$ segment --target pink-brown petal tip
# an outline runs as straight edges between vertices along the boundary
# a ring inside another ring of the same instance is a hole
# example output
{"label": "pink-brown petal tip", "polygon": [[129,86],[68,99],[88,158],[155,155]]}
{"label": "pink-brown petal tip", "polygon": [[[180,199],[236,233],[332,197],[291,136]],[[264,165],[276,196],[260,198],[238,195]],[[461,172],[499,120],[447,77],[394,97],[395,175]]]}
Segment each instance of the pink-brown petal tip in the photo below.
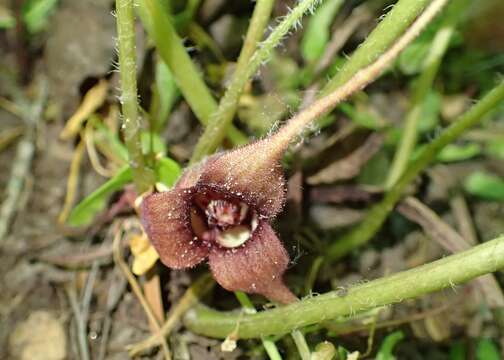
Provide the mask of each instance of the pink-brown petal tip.
{"label": "pink-brown petal tip", "polygon": [[158,253],[162,262],[167,266],[174,269],[179,269],[193,267],[205,259],[208,254],[208,247],[195,238],[190,225],[190,207],[192,195],[192,189],[175,189],[165,192],[151,194],[144,199],[141,206],[141,218],[144,229],[152,244]]}
{"label": "pink-brown petal tip", "polygon": [[280,156],[283,152],[276,151],[270,144],[268,138],[227,152],[215,155],[210,162],[207,162],[196,187],[200,186],[210,188],[222,193],[227,193],[241,198],[246,203],[254,207],[262,217],[269,218],[273,217],[280,212],[284,204],[286,187],[282,168],[279,162]]}
{"label": "pink-brown petal tip", "polygon": [[254,232],[251,238],[240,247],[229,249],[218,247],[213,247],[209,255],[209,265],[215,279],[221,286],[230,291],[241,291],[261,294],[273,301],[285,304],[297,301],[296,297],[283,283],[282,276],[287,268],[289,261],[287,252],[269,224],[263,220]]}

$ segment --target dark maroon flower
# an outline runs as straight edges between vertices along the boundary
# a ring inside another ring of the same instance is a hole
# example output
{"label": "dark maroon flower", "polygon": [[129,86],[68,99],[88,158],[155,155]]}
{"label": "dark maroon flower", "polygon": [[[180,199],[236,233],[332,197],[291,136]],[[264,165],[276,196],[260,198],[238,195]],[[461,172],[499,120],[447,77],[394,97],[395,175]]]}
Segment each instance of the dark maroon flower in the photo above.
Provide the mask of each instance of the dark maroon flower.
{"label": "dark maroon flower", "polygon": [[234,150],[214,155],[195,166],[188,168],[171,191],[148,195],[142,203],[141,210],[142,221],[146,232],[164,264],[170,268],[179,269],[195,266],[207,258],[214,277],[220,285],[231,291],[239,290],[251,293],[259,293],[274,301],[287,304],[297,299],[283,283],[282,276],[288,266],[289,258],[285,249],[271,227],[270,222],[282,209],[285,199],[285,182],[279,160],[283,150],[276,151],[266,139]]}

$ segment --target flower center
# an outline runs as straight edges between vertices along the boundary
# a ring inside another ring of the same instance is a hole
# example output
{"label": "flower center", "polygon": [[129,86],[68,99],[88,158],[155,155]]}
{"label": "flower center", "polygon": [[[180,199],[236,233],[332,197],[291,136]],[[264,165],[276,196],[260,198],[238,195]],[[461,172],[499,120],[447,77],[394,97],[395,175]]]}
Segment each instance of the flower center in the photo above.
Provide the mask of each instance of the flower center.
{"label": "flower center", "polygon": [[203,192],[197,195],[195,201],[196,206],[191,209],[191,223],[193,230],[198,238],[204,241],[216,243],[222,247],[233,248],[240,246],[248,240],[257,226],[257,215],[248,205],[241,201],[232,199],[223,199],[218,197],[217,194]]}

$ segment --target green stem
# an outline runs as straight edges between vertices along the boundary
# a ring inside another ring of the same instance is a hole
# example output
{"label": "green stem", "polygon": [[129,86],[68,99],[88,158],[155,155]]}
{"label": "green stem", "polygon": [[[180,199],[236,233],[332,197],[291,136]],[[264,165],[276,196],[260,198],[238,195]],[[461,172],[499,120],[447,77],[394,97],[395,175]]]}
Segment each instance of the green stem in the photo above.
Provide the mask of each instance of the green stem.
{"label": "green stem", "polygon": [[[266,337],[261,337],[262,344],[271,360],[283,360],[276,346],[274,341]],[[241,291],[236,291],[235,294],[236,297],[244,309],[249,313],[255,313],[257,312],[253,304],[250,300],[247,294]]]}
{"label": "green stem", "polygon": [[311,356],[311,353],[303,333],[300,330],[296,329],[291,332],[291,335],[298,350],[301,360],[310,360]]}
{"label": "green stem", "polygon": [[[181,40],[168,16],[163,8],[157,0],[140,0],[138,3],[138,9],[141,20],[148,33],[155,43],[161,59],[166,63],[173,75],[177,84],[185,99],[200,122],[205,125],[210,121],[210,117],[217,109],[217,104],[210,91],[202,79],[197,69],[183,45]],[[240,145],[247,142],[247,137],[234,127],[230,127],[225,134],[234,145]]]}
{"label": "green stem", "polygon": [[123,121],[123,129],[125,141],[129,156],[130,164],[133,174],[133,178],[138,192],[142,193],[148,189],[155,181],[154,174],[146,165],[142,150],[140,135],[142,124],[138,112],[136,70],[136,54],[134,13],[133,8],[133,0],[116,0],[117,25],[119,58],[119,63],[121,86],[121,98]]}
{"label": "green stem", "polygon": [[397,273],[393,275],[350,287],[344,296],[334,291],[271,310],[241,316],[235,312],[223,312],[210,309],[201,305],[189,311],[184,318],[185,325],[193,332],[210,337],[224,338],[236,328],[236,322],[240,323],[238,334],[240,338],[255,338],[260,336],[285,334],[296,329],[326,320],[349,316],[381,306],[397,303],[447,288],[452,288],[484,274],[496,271],[504,267],[504,237],[500,237],[466,251],[405,271]]}
{"label": "green stem", "polygon": [[432,90],[433,83],[457,23],[460,18],[461,11],[466,4],[466,0],[460,0],[452,3],[450,7],[446,10],[447,15],[443,24],[434,37],[430,50],[423,64],[423,69],[414,86],[410,109],[407,115],[403,133],[392,164],[386,183],[387,189],[394,185],[403,173],[406,168],[416,144],[417,140],[418,127],[421,117],[425,99]]}
{"label": "green stem", "polygon": [[[212,153],[218,148],[222,141],[226,130],[232,121],[239,98],[246,84],[252,76],[258,69],[271,55],[272,50],[278,45],[291,28],[296,26],[305,12],[314,7],[318,0],[302,0],[282,21],[274,30],[267,39],[257,46],[257,49],[250,59],[247,58],[251,49],[254,44],[249,44],[243,57],[244,59],[240,64],[240,60],[237,69],[231,82],[224,96],[220,102],[218,111],[212,116],[208,125],[199,140],[192,155],[191,162],[194,163],[200,160],[207,155]],[[250,35],[258,37],[259,32]]]}
{"label": "green stem", "polygon": [[319,97],[327,95],[344,84],[360,70],[373,62],[401,36],[411,24],[432,0],[400,0],[394,5],[392,9],[380,23],[376,27],[367,38],[357,49],[345,63],[335,76],[326,84]]}
{"label": "green stem", "polygon": [[328,251],[326,260],[330,261],[334,261],[344,256],[357,247],[362,245],[371,239],[381,226],[402,196],[405,189],[432,161],[442,148],[456,140],[463,132],[481,122],[484,117],[488,113],[504,99],[504,81],[503,81],[488,93],[475,105],[469,110],[458,118],[455,122],[442,132],[440,136],[425,147],[418,157],[412,162],[403,175],[387,193],[382,201],[370,210],[363,221],[353,230],[330,246]]}

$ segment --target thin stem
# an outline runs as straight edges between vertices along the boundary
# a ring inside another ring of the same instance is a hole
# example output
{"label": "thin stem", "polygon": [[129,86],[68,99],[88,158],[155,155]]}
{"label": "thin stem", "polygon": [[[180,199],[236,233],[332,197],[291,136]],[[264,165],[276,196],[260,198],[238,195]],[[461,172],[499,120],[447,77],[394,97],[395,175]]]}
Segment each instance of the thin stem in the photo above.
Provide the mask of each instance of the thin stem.
{"label": "thin stem", "polygon": [[303,333],[300,330],[296,329],[291,332],[291,335],[295,343],[298,350],[299,355],[302,360],[310,360],[311,356],[311,353]]}
{"label": "thin stem", "polygon": [[147,190],[155,181],[153,172],[145,166],[145,161],[142,150],[140,136],[140,132],[142,127],[141,120],[138,113],[136,67],[136,52],[133,4],[134,0],[116,0],[117,31],[118,35],[119,63],[121,86],[121,98],[123,121],[123,129],[126,146],[128,150],[131,168],[133,173],[133,177],[137,190],[141,193]]}
{"label": "thin stem", "polygon": [[361,69],[370,64],[375,60],[400,37],[432,0],[400,0],[394,5],[392,9],[376,27],[367,38],[357,49],[339,71],[326,85],[322,91],[320,96],[324,96],[345,84]]}
{"label": "thin stem", "polygon": [[430,22],[449,0],[434,0],[427,8],[397,41],[373,63],[357,72],[343,85],[324,97],[318,100],[289,120],[287,124],[271,137],[273,145],[277,148],[279,152],[283,152],[288,146],[292,140],[303,133],[306,127],[312,124],[314,120],[321,116],[349,97],[354,93],[362,89],[376,79],[389,65],[419,34]]}
{"label": "thin stem", "polygon": [[[433,40],[428,54],[423,64],[423,69],[414,86],[410,109],[406,117],[406,121],[399,145],[397,148],[391,168],[386,183],[386,188],[389,188],[400,178],[407,166],[417,141],[418,126],[420,121],[425,100],[428,94],[432,91],[432,87],[443,57],[447,49],[458,19],[460,18],[460,12],[455,10],[460,10],[458,6],[454,9],[453,7],[447,11],[448,14],[443,24],[436,34]],[[463,4],[460,0],[451,4]]]}
{"label": "thin stem", "polygon": [[[272,9],[275,1],[273,0],[257,0],[247,32],[238,60],[232,82],[240,81],[236,79],[245,75],[244,71],[246,68],[251,58],[256,50],[258,44],[262,38],[266,27],[269,21]],[[239,92],[243,91],[243,87]],[[235,103],[234,109],[236,109],[236,105]],[[232,111],[231,107],[228,111]]]}
{"label": "thin stem", "polygon": [[[282,358],[276,346],[274,341],[266,337],[261,337],[262,344],[268,355],[271,360],[281,360]],[[257,313],[257,312],[253,304],[250,300],[247,294],[241,291],[235,291],[235,295],[241,305],[249,314],[253,313]]]}
{"label": "thin stem", "polygon": [[[196,67],[183,45],[183,44],[167,14],[157,0],[141,0],[137,2],[140,19],[150,36],[154,41],[161,59],[166,63],[173,75],[177,84],[185,99],[200,122],[205,125],[208,124],[210,117],[217,109],[217,104],[203,80]],[[247,143],[247,137],[234,127],[230,127],[226,134],[230,140],[235,146]]]}
{"label": "thin stem", "polygon": [[[213,114],[207,127],[202,135],[198,144],[202,142],[207,132],[211,132],[218,123],[222,129],[218,131],[223,134],[228,125],[231,123],[237,108],[239,99],[249,78],[248,71],[249,62],[255,51],[259,42],[263,35],[271,14],[274,0],[258,0],[255,7],[247,33],[237,64],[233,77],[226,92],[223,97],[215,114]],[[197,145],[190,162],[196,162],[215,149],[205,150],[201,154]],[[216,144],[215,148],[219,145],[222,140],[222,136],[218,144]]]}
{"label": "thin stem", "polygon": [[246,65],[239,64],[234,76],[224,96],[220,102],[218,111],[211,118],[204,132],[200,138],[192,155],[191,162],[194,163],[200,160],[207,155],[213,153],[221,143],[226,130],[233,118],[239,98],[246,84],[264,62],[268,60],[273,50],[281,41],[291,28],[296,28],[303,14],[309,10],[313,10],[319,0],[302,0],[279,24],[273,31],[265,41],[258,45],[256,51],[249,61],[242,61]]}
{"label": "thin stem", "polygon": [[225,338],[236,326],[236,321],[240,321],[238,332],[240,338],[255,338],[260,336],[285,334],[295,329],[327,320],[350,316],[382,306],[397,303],[447,288],[452,288],[484,274],[492,272],[504,267],[504,236],[474,247],[469,250],[405,271],[397,273],[393,275],[350,287],[344,296],[334,291],[278,308],[253,314],[240,316],[234,312],[223,312],[212,310],[201,305],[188,312],[185,318],[185,325],[193,332],[210,337]]}
{"label": "thin stem", "polygon": [[356,228],[346,235],[339,239],[328,249],[326,261],[334,261],[347,254],[355,248],[364,244],[371,239],[383,223],[393,209],[395,205],[400,199],[405,189],[432,161],[442,148],[451,143],[460,136],[463,132],[481,122],[485,116],[497,105],[504,100],[504,81],[501,81],[495,88],[484,96],[478,103],[452,123],[453,124],[443,131],[440,136],[426,146],[416,160],[412,162],[404,174],[387,193],[382,201],[370,210],[363,221]]}

